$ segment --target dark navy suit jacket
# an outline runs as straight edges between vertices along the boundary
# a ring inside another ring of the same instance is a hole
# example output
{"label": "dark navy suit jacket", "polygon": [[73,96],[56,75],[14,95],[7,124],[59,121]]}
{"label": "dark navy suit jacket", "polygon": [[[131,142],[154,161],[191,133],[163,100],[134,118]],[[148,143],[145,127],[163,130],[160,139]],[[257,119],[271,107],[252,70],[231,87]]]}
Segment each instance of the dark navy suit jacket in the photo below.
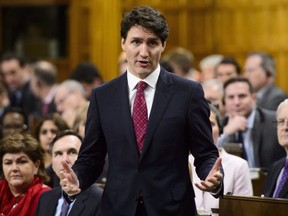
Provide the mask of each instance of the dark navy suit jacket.
{"label": "dark navy suit jacket", "polygon": [[197,215],[194,200],[194,193],[190,178],[188,166],[188,155],[190,151],[194,156],[198,174],[201,179],[205,179],[218,157],[218,151],[212,141],[211,126],[209,119],[210,111],[200,84],[177,76],[162,69],[157,82],[155,94],[146,132],[142,154],[139,155],[134,132],[128,95],[128,85],[126,73],[115,79],[94,89],[87,115],[86,134],[78,158],[73,167],[79,179],[81,188],[87,188],[101,174],[106,152],[108,152],[109,164],[107,179],[102,199],[102,213],[106,216],[124,215],[135,216],[138,198],[140,193],[143,198],[148,215],[182,216]]}

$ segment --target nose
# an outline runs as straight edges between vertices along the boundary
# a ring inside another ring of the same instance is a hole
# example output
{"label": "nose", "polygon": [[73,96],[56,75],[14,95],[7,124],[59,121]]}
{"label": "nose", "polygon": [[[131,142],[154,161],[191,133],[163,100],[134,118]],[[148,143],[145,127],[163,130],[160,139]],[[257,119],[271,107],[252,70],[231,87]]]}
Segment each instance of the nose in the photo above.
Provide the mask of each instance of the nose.
{"label": "nose", "polygon": [[71,162],[67,153],[65,153],[67,152],[63,153],[63,160],[64,160],[69,164],[71,164]]}
{"label": "nose", "polygon": [[143,43],[140,49],[140,56],[143,58],[147,58],[148,56],[148,52],[149,54],[148,50],[148,46],[144,43]]}
{"label": "nose", "polygon": [[16,172],[20,169],[19,168],[16,163],[12,163],[12,168],[11,166],[12,171]]}

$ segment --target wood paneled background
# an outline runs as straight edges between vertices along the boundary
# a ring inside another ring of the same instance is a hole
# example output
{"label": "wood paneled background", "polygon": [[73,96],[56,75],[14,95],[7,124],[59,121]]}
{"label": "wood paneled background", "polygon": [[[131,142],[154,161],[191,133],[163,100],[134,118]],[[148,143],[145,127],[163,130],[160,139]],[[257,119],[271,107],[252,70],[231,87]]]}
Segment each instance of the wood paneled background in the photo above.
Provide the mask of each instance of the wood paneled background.
{"label": "wood paneled background", "polygon": [[89,60],[97,64],[101,71],[106,81],[110,80],[118,75],[118,56],[120,52],[120,25],[122,13],[134,7],[141,5],[149,5],[158,9],[163,12],[168,22],[170,29],[170,33],[166,50],[179,46],[189,49],[195,55],[195,62],[194,66],[198,68],[199,60],[206,55],[218,53],[225,55],[234,56],[242,66],[248,52],[253,51],[265,51],[271,53],[276,61],[277,71],[276,84],[288,93],[288,76],[286,71],[288,67],[288,0],[183,0],[72,0],[0,0],[0,5],[12,4],[45,4],[67,4],[69,8],[69,38],[67,39],[69,50],[67,58],[54,60],[60,69],[62,79],[66,78],[73,67],[83,60]]}

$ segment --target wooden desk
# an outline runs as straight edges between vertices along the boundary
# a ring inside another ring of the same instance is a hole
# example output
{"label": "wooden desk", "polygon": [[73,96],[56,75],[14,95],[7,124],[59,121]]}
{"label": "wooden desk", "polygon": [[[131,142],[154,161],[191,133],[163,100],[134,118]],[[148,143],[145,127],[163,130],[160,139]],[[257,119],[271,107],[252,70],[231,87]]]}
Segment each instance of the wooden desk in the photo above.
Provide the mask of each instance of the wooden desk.
{"label": "wooden desk", "polygon": [[288,212],[288,199],[275,199],[271,198],[251,197],[246,197],[236,196],[224,195],[223,198],[220,198],[219,211],[219,216],[287,216]]}

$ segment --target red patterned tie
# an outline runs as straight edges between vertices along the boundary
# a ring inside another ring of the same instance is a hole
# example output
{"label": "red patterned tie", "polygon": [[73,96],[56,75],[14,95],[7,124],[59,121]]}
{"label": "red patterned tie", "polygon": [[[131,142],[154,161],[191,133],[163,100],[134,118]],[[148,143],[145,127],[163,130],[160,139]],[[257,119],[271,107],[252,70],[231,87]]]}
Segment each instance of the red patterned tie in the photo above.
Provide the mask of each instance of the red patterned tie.
{"label": "red patterned tie", "polygon": [[136,137],[137,143],[138,148],[140,153],[141,154],[143,146],[146,130],[148,118],[147,109],[144,93],[145,88],[147,87],[147,83],[140,81],[137,85],[137,91],[133,107],[133,115],[132,113],[133,119],[134,129]]}

